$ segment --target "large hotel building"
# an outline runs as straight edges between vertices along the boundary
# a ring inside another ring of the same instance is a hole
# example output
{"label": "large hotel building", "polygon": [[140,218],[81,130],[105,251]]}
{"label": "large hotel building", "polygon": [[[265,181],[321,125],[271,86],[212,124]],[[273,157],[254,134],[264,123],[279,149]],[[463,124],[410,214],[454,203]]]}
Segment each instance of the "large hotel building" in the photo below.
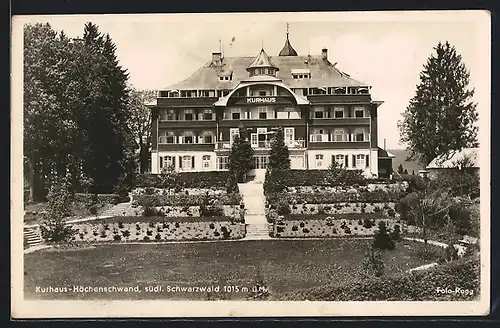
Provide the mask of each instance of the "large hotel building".
{"label": "large hotel building", "polygon": [[254,163],[257,170],[266,168],[270,152],[270,140],[278,127],[282,127],[289,150],[292,169],[326,169],[331,163],[336,162],[347,168],[361,169],[369,176],[387,176],[391,169],[391,154],[378,147],[377,132],[378,128],[377,111],[382,102],[371,100],[371,86],[354,80],[328,60],[328,49],[322,49],[319,55],[301,56],[293,49],[287,32],[285,44],[278,56],[269,56],[263,49],[254,57],[223,57],[222,52],[213,52],[210,60],[187,79],[158,92],[157,100],[147,105],[153,110],[151,173],[159,173],[163,167],[172,166],[181,171],[228,170],[228,157],[233,139],[241,124],[247,129],[251,145],[254,149]]}

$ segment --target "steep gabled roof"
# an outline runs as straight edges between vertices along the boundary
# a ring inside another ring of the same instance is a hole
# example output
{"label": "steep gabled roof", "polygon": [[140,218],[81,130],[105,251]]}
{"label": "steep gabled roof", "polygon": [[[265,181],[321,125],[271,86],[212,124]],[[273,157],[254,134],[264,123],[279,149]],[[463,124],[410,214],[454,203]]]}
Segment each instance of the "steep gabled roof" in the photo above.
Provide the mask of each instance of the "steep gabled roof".
{"label": "steep gabled roof", "polygon": [[458,165],[464,165],[476,168],[479,168],[479,148],[465,148],[461,150],[452,150],[445,154],[438,156],[432,160],[426,168],[429,169],[452,168],[457,168]]}
{"label": "steep gabled roof", "polygon": [[256,68],[274,68],[278,69],[275,64],[271,61],[270,57],[267,54],[264,49],[261,49],[261,50],[254,60],[247,68],[247,70],[253,69]]}
{"label": "steep gabled roof", "polygon": [[[279,70],[277,77],[282,80],[285,84],[291,88],[323,87],[327,86],[331,87],[368,86],[368,84],[352,79],[349,75],[344,73],[338,69],[327,60],[325,60],[320,56],[269,56],[269,59]],[[167,87],[162,90],[213,89],[217,90],[226,89],[233,89],[241,81],[249,78],[246,68],[252,64],[255,58],[253,57],[225,57],[222,62],[222,67],[214,67],[210,61],[196,71],[193,75],[181,82]],[[292,69],[310,69],[311,79],[294,79],[291,73]],[[217,74],[221,70],[232,70],[232,81],[220,81]]]}

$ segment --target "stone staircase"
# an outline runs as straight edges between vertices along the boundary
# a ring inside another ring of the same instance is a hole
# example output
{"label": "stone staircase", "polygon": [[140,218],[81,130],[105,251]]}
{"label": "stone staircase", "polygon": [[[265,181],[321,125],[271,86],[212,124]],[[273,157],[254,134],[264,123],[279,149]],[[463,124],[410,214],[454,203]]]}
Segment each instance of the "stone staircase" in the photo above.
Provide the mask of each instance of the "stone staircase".
{"label": "stone staircase", "polygon": [[40,235],[36,233],[34,229],[29,227],[24,227],[23,236],[24,234],[24,243],[28,245],[29,247],[43,244],[43,240]]}
{"label": "stone staircase", "polygon": [[264,177],[256,176],[255,180],[245,184],[239,184],[239,189],[242,196],[246,211],[245,215],[246,231],[246,237],[242,240],[256,240],[271,239],[269,232],[269,227],[265,215],[265,197],[263,193],[263,186],[262,182]]}

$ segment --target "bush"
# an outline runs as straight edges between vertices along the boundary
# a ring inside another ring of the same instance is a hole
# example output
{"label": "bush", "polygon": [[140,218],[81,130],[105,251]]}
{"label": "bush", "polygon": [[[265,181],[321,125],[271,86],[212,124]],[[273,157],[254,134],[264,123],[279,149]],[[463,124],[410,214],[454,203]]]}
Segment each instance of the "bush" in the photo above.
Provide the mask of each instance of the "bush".
{"label": "bush", "polygon": [[47,211],[42,213],[42,220],[40,227],[42,238],[50,242],[67,242],[71,240],[76,232],[70,226],[66,225],[64,221],[67,216],[71,215],[70,205],[71,201],[68,190],[68,185],[65,179],[61,179],[60,181],[56,181],[51,187],[47,196]]}
{"label": "bush", "polygon": [[[228,178],[230,174],[228,171],[208,171],[206,172],[180,172],[176,173],[175,180],[176,183],[183,188],[219,189],[226,190]],[[159,174],[146,173],[139,177],[138,180],[137,187],[147,187],[164,188]]]}
{"label": "bush", "polygon": [[[75,193],[73,196],[73,201],[76,202],[87,204],[94,204],[98,203],[111,204],[118,204],[124,197],[119,195],[120,194],[103,194],[81,193]],[[127,197],[126,201],[128,201],[128,194],[126,197]]]}
{"label": "bush", "polygon": [[387,228],[385,222],[381,221],[378,226],[378,231],[375,233],[373,241],[373,247],[377,249],[384,250],[393,250],[395,247],[394,241],[392,240],[387,231]]}
{"label": "bush", "polygon": [[401,240],[401,229],[399,225],[395,225],[393,230],[391,232],[390,237],[393,241],[397,241]]}
{"label": "bush", "polygon": [[384,273],[384,265],[380,251],[373,248],[371,248],[365,253],[362,264],[364,275],[368,277],[381,277]]}

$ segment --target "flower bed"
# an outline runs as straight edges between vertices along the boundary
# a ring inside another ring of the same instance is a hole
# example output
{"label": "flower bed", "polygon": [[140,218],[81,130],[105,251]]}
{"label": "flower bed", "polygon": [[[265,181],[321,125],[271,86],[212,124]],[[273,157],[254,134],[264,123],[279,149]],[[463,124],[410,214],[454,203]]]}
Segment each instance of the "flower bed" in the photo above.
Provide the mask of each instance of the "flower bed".
{"label": "flower bed", "polygon": [[352,202],[363,203],[398,202],[406,193],[379,190],[369,191],[360,191],[352,189],[353,191],[329,193],[275,193],[267,195],[267,203],[272,204],[278,202],[286,202],[289,204],[299,204],[303,203],[314,204],[328,204]]}
{"label": "flower bed", "polygon": [[378,223],[384,220],[389,230],[393,230],[397,225],[404,231],[404,226],[396,220],[390,220],[382,217],[378,214],[362,215],[353,213],[336,216],[328,217],[315,215],[313,216],[285,216],[281,219],[277,220],[273,225],[273,233],[275,237],[296,238],[317,237],[337,237],[360,236],[370,236],[374,235],[378,228]]}
{"label": "flower bed", "polygon": [[386,217],[393,218],[399,218],[399,213],[396,212],[396,203],[390,202],[388,203],[347,203],[325,204],[299,204],[289,205],[290,210],[290,214],[325,214],[329,215],[353,213],[354,214],[362,214],[379,213]]}
{"label": "flower bed", "polygon": [[166,195],[202,195],[211,196],[222,195],[226,194],[226,190],[219,189],[215,188],[186,188],[180,191],[176,191],[171,189],[151,187],[145,188],[136,188],[131,191],[131,195],[134,197],[141,195],[151,194]]}
{"label": "flower bed", "polygon": [[128,201],[128,197],[124,197],[117,194],[97,194],[97,195],[89,193],[76,193],[75,192],[73,201],[76,202],[90,204],[96,202],[101,203],[116,204],[120,202],[126,202]]}
{"label": "flower bed", "polygon": [[[201,206],[158,206],[154,207],[156,214],[153,216],[166,217],[198,217],[202,216],[201,210]],[[241,209],[239,205],[222,205],[221,208],[224,217],[240,218],[241,212],[245,209]],[[143,213],[143,207],[137,207],[137,213]]]}
{"label": "flower bed", "polygon": [[406,191],[409,185],[406,181],[401,182],[391,183],[368,183],[367,185],[353,186],[295,186],[287,187],[284,191],[288,193],[332,193],[347,192],[353,188],[360,191],[374,191],[378,190],[390,192],[402,192]]}
{"label": "flower bed", "polygon": [[154,207],[161,206],[191,206],[198,205],[198,206],[215,202],[225,205],[239,205],[242,200],[240,193],[233,193],[231,194],[223,194],[215,196],[199,195],[184,195],[180,194],[170,195],[138,195],[134,197],[133,202],[135,205],[142,206],[150,206]]}
{"label": "flower bed", "polygon": [[237,223],[226,217],[199,218],[187,217],[168,218],[162,217],[151,217],[144,221],[142,217],[115,217],[104,219],[73,224],[72,228],[76,231],[72,241],[79,242],[117,242],[140,241],[155,241],[204,240],[239,239],[244,237],[245,233],[245,225],[241,223]]}

